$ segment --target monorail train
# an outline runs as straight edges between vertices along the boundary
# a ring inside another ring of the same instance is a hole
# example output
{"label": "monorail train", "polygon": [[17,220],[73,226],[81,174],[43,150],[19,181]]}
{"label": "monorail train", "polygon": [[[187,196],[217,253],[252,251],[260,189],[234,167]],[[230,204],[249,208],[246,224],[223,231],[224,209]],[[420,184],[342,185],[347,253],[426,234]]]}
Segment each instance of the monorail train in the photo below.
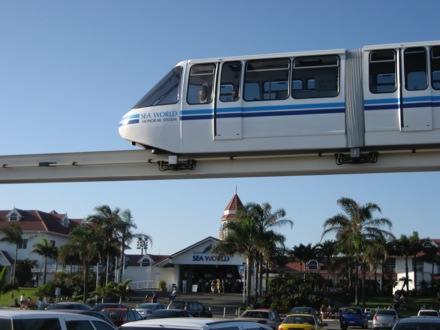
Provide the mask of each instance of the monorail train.
{"label": "monorail train", "polygon": [[137,146],[172,155],[205,155],[220,154],[233,156],[243,154],[332,152],[344,150],[382,150],[427,148],[440,146],[440,41],[367,46],[357,50],[331,50],[190,60],[180,62],[129,111],[120,121],[119,132],[122,137]]}

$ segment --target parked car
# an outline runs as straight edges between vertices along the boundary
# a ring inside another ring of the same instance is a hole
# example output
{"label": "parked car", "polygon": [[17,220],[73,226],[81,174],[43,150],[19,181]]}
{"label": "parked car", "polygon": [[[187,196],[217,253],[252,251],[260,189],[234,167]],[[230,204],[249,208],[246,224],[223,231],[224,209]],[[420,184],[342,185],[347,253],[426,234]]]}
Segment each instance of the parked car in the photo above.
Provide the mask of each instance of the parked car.
{"label": "parked car", "polygon": [[393,309],[378,309],[375,313],[375,314],[373,318],[373,329],[377,330],[378,329],[391,329],[394,325],[399,319],[397,312]]}
{"label": "parked car", "polygon": [[412,317],[399,319],[394,326],[393,330],[398,330],[419,329],[428,329],[433,330],[440,329],[440,317],[418,316],[414,316]]}
{"label": "parked car", "polygon": [[364,313],[366,317],[368,320],[372,320],[374,315],[374,312],[370,309],[372,308],[365,308],[364,311]]}
{"label": "parked car", "polygon": [[165,306],[163,304],[159,303],[141,303],[143,304],[139,304],[135,309],[143,318],[147,318],[151,316],[154,311],[158,310],[165,309]]}
{"label": "parked car", "polygon": [[349,326],[358,326],[364,328],[362,329],[367,329],[368,327],[368,321],[363,312],[361,308],[355,307],[345,307],[340,310],[340,325],[342,330],[346,330]]}
{"label": "parked car", "polygon": [[224,330],[228,329],[241,330],[270,330],[272,329],[264,325],[242,320],[223,319],[210,319],[189,317],[191,318],[178,318],[156,319],[149,319],[127,323],[121,326],[119,330],[142,330],[140,329],[156,330],[170,329],[177,330]]}
{"label": "parked car", "polygon": [[129,307],[123,304],[115,303],[99,303],[91,307],[91,310],[94,311],[100,311],[105,308],[124,308],[128,309]]}
{"label": "parked car", "polygon": [[185,310],[189,312],[195,317],[212,317],[212,314],[210,310],[206,309],[204,305],[199,302],[195,301],[187,301],[173,300],[175,301],[171,301],[167,307],[167,309],[178,309]]}
{"label": "parked car", "polygon": [[117,326],[120,326],[125,323],[135,321],[141,320],[143,319],[141,315],[137,312],[134,310],[129,309],[125,308],[105,308],[99,313],[102,313],[111,319],[113,323]]}
{"label": "parked car", "polygon": [[63,312],[79,314],[92,316],[100,319],[104,321],[110,325],[115,329],[117,329],[117,328],[112,321],[112,320],[105,315],[97,311],[85,310],[72,310],[74,309],[68,310],[61,310],[55,309],[57,310],[53,310],[53,312]]}
{"label": "parked car", "polygon": [[318,318],[321,318],[321,316],[316,309],[312,307],[302,306],[292,307],[288,312],[288,314],[310,314],[314,315]]}
{"label": "parked car", "polygon": [[61,302],[57,303],[51,304],[46,307],[46,310],[53,310],[58,309],[65,310],[69,309],[78,310],[91,310],[91,306],[88,305],[83,303],[73,302]]}
{"label": "parked car", "polygon": [[277,312],[273,310],[269,309],[255,309],[253,310],[248,310],[241,314],[241,316],[237,319],[244,319],[262,324],[266,325],[275,330],[277,329],[281,322],[281,320]]}
{"label": "parked car", "polygon": [[280,325],[279,324],[278,330],[302,329],[303,330],[320,330],[322,326],[327,326],[327,323],[324,323],[313,314],[307,314],[301,313],[303,314],[288,314],[284,319]]}
{"label": "parked car", "polygon": [[189,312],[185,310],[177,309],[160,309],[162,310],[157,310],[153,312],[149,318],[150,319],[163,318],[167,318],[186,317],[193,317],[193,315]]}
{"label": "parked car", "polygon": [[427,309],[422,309],[421,311],[420,309],[417,316],[428,316],[439,317],[440,315],[438,311],[437,310]]}
{"label": "parked car", "polygon": [[57,311],[35,311],[31,310],[27,311],[19,310],[9,310],[0,310],[0,329],[5,330],[17,330],[28,329],[37,330],[60,329],[88,329],[111,330],[116,329],[104,321],[93,316]]}

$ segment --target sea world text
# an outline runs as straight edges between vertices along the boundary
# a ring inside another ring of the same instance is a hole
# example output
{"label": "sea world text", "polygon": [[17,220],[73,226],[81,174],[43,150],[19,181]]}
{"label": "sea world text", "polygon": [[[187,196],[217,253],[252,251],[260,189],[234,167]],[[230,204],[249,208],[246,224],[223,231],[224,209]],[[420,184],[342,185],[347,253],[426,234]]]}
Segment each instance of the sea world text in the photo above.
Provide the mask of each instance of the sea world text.
{"label": "sea world text", "polygon": [[177,121],[178,113],[178,111],[157,111],[159,112],[145,113],[140,114],[140,121],[143,123],[165,122],[172,121]]}
{"label": "sea world text", "polygon": [[226,262],[230,260],[230,256],[224,256],[220,257],[217,255],[193,255],[193,261],[196,262],[218,262],[216,261]]}

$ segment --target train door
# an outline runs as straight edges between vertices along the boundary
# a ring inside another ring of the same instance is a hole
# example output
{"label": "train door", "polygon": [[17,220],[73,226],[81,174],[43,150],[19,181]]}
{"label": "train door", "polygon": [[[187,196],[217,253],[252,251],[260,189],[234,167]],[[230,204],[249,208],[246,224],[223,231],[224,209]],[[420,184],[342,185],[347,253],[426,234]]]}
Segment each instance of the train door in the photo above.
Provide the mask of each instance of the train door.
{"label": "train door", "polygon": [[241,61],[231,61],[229,62],[225,62],[221,65],[218,92],[218,97],[216,101],[214,113],[214,136],[215,140],[225,140],[242,139],[242,102],[241,89],[242,65]]}
{"label": "train door", "polygon": [[433,129],[433,114],[431,102],[431,90],[429,83],[428,49],[424,47],[410,47],[402,49],[400,54],[401,58],[401,70],[402,70],[400,87],[401,91],[400,107],[401,115],[401,127],[402,131],[425,131]]}

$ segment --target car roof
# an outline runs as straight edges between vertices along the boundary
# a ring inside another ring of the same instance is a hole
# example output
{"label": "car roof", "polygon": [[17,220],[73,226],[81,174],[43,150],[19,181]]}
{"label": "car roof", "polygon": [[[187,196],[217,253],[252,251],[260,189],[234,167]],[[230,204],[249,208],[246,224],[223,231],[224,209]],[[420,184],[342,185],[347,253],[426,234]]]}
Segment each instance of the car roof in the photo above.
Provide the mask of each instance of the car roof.
{"label": "car roof", "polygon": [[412,317],[400,319],[398,322],[400,324],[413,324],[415,323],[420,324],[424,324],[435,323],[440,324],[440,319],[439,317],[431,316],[412,316]]}
{"label": "car roof", "polygon": [[[161,328],[173,327],[176,329],[207,329],[206,326],[210,327],[214,327],[223,325],[223,324],[229,327],[235,324],[241,324],[244,326],[248,325],[255,330],[256,323],[247,321],[235,320],[227,320],[219,318],[167,318],[163,319],[153,319],[141,320],[124,324],[119,329],[124,329],[125,327],[136,328],[143,328],[144,326]],[[258,324],[258,327],[269,330],[270,328],[260,324]]]}
{"label": "car roof", "polygon": [[85,320],[83,319],[92,320],[97,320],[97,318],[92,316],[81,314],[57,311],[24,310],[20,310],[0,310],[0,318],[22,319],[37,318],[47,318],[49,317],[66,319],[73,320]]}

